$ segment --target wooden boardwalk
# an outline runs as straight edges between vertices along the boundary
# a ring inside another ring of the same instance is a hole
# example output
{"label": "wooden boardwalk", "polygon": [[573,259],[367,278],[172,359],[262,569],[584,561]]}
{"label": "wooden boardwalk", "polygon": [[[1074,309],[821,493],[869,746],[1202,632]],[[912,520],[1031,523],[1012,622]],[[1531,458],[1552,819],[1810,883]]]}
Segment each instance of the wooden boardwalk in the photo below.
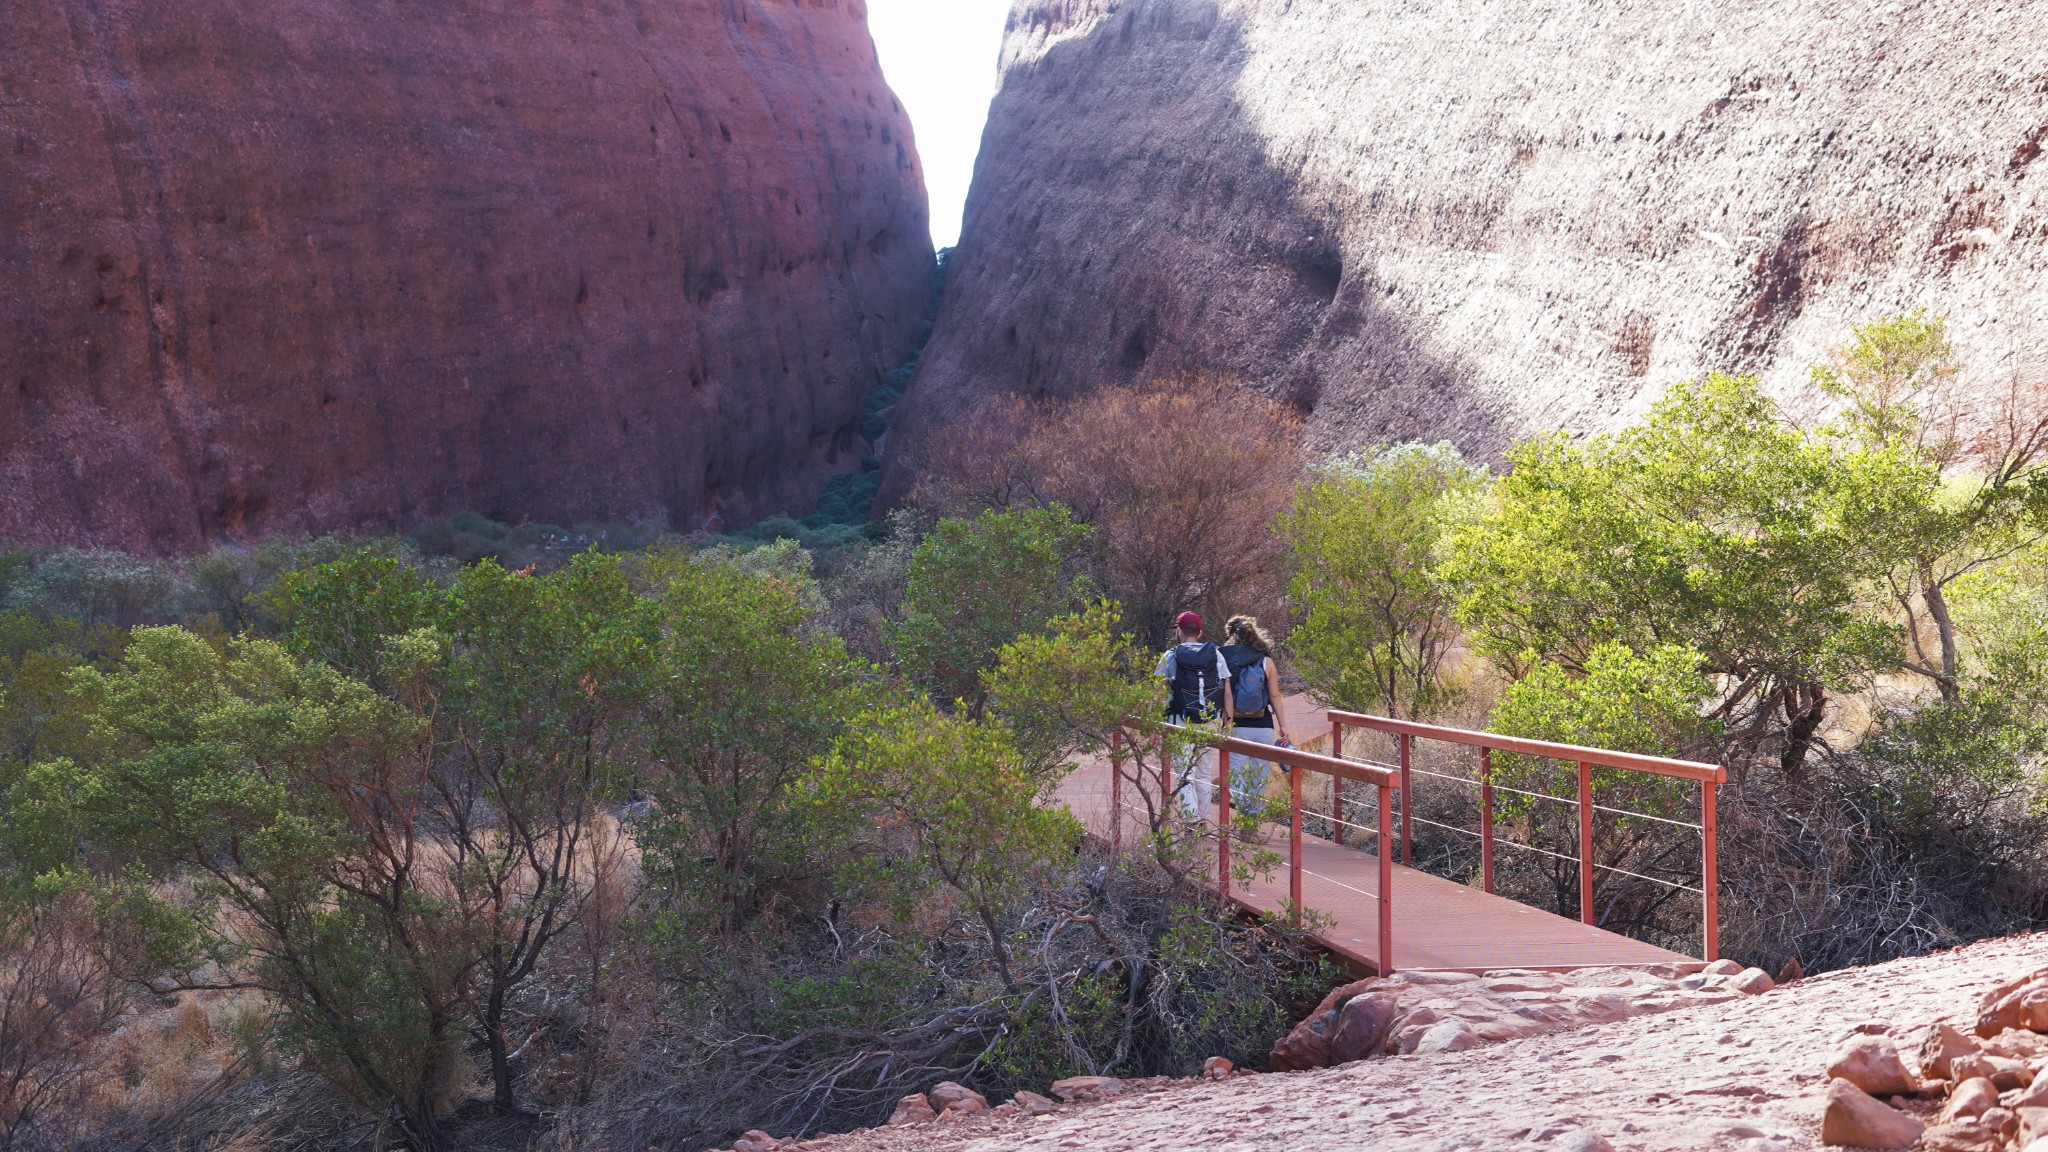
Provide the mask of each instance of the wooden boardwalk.
{"label": "wooden boardwalk", "polygon": [[[1392,869],[1394,970],[1568,969],[1598,966],[1703,966],[1702,961],[1397,864]],[[1379,863],[1375,854],[1307,835],[1302,848],[1304,906],[1334,918],[1332,926],[1317,935],[1320,943],[1361,971],[1385,971],[1377,952]],[[1106,839],[1111,835],[1111,771],[1105,762],[1080,767],[1061,787],[1059,797],[1093,834]],[[1286,829],[1269,825],[1267,847],[1282,856],[1283,863],[1248,887],[1233,886],[1232,900],[1258,913],[1279,910],[1288,893]],[[1128,786],[1125,790],[1123,843],[1136,844],[1144,834],[1145,813]],[[1214,772],[1214,758],[1204,757],[1205,770]]]}

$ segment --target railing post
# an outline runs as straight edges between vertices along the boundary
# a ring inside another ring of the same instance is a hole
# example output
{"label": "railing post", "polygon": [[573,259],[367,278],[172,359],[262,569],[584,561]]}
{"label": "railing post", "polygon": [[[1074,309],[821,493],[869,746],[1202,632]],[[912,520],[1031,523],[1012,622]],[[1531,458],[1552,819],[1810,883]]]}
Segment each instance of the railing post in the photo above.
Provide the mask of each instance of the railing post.
{"label": "railing post", "polygon": [[1412,801],[1410,768],[1413,736],[1403,733],[1398,736],[1399,746],[1401,832],[1400,836],[1402,863],[1405,867],[1412,865],[1412,842],[1410,816]]}
{"label": "railing post", "polygon": [[1378,829],[1380,844],[1378,854],[1378,941],[1379,973],[1382,977],[1392,975],[1395,970],[1393,955],[1393,875],[1392,854],[1388,846],[1392,834],[1391,799],[1389,786],[1383,783],[1379,786]]}
{"label": "railing post", "polygon": [[[1343,821],[1343,778],[1332,776],[1333,824],[1333,842],[1340,846],[1346,844],[1346,827]],[[1342,724],[1332,717],[1331,723],[1332,759],[1343,759]]]}
{"label": "railing post", "polygon": [[1482,845],[1482,876],[1484,892],[1493,893],[1495,889],[1494,846],[1494,818],[1492,776],[1492,748],[1481,747]]}
{"label": "railing post", "polygon": [[1702,781],[1703,882],[1702,887],[1704,912],[1703,941],[1704,960],[1711,962],[1718,959],[1718,893],[1716,784],[1712,781]]}
{"label": "railing post", "polygon": [[1221,780],[1218,796],[1218,881],[1220,890],[1226,901],[1230,895],[1230,851],[1231,827],[1230,752],[1220,746],[1217,750],[1218,769]]}
{"label": "railing post", "polygon": [[1121,856],[1121,831],[1124,820],[1122,800],[1121,752],[1123,747],[1123,729],[1119,727],[1112,730],[1110,742],[1110,767],[1112,772],[1111,793],[1111,822],[1110,839],[1113,856]]}
{"label": "railing post", "polygon": [[1592,788],[1590,764],[1582,760],[1578,765],[1578,783],[1580,878],[1581,919],[1584,924],[1595,924],[1592,801]]}
{"label": "railing post", "polygon": [[1291,835],[1289,867],[1290,871],[1289,888],[1291,901],[1298,917],[1303,909],[1303,887],[1302,864],[1303,841],[1302,792],[1302,769],[1297,765],[1289,765],[1289,771]]}

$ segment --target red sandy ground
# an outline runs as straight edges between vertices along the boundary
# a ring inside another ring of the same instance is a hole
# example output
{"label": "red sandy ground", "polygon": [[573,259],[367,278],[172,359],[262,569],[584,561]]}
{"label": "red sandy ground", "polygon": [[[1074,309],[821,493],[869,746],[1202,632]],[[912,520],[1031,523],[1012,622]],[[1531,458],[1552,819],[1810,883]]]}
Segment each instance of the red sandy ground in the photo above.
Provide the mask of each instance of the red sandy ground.
{"label": "red sandy ground", "polygon": [[1888,1024],[1906,1048],[1931,1021],[1947,1021],[1968,1031],[1984,991],[2048,963],[2048,933],[1983,942],[1950,952],[1819,976],[1755,997],[1450,1053],[1379,1059],[1322,1071],[1237,1077],[1223,1082],[1181,1082],[1096,1105],[1065,1107],[1046,1117],[967,1120],[830,1137],[794,1146],[824,1152],[1070,1152],[1086,1149],[1229,1152],[1385,1151],[1523,1148],[1556,1152],[1590,1130],[1623,1151],[1723,1149],[1760,1152],[1816,1147],[1828,1053],[1861,1024]]}

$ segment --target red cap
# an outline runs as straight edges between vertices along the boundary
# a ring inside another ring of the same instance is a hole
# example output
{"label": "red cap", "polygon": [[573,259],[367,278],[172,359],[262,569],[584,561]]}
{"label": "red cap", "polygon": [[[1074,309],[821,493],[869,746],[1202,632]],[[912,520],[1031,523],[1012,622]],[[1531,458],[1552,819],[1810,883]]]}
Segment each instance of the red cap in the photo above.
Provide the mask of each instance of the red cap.
{"label": "red cap", "polygon": [[1202,619],[1198,614],[1192,611],[1183,611],[1176,619],[1176,627],[1183,632],[1194,634],[1201,632],[1203,627]]}

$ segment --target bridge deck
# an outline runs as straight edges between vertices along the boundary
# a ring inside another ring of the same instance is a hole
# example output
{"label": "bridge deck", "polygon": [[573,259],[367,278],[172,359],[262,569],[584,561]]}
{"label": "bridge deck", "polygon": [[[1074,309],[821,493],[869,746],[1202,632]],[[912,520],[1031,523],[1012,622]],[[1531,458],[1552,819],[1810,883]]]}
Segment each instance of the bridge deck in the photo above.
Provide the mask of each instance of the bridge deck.
{"label": "bridge deck", "polygon": [[[1703,966],[1701,961],[1397,864],[1393,868],[1393,957],[1396,970],[1566,969],[1599,966]],[[1313,837],[1303,838],[1303,904],[1335,919],[1331,927],[1317,935],[1320,943],[1354,965],[1374,972],[1383,971],[1377,955],[1378,860],[1374,854]],[[1064,782],[1059,797],[1093,834],[1106,838],[1110,832],[1111,777],[1107,763],[1085,765]],[[1284,859],[1269,876],[1232,892],[1237,904],[1258,912],[1276,911],[1288,893],[1285,830],[1275,828],[1267,845]],[[1132,808],[1132,790],[1126,788],[1124,844],[1136,844],[1144,832],[1144,811]]]}

